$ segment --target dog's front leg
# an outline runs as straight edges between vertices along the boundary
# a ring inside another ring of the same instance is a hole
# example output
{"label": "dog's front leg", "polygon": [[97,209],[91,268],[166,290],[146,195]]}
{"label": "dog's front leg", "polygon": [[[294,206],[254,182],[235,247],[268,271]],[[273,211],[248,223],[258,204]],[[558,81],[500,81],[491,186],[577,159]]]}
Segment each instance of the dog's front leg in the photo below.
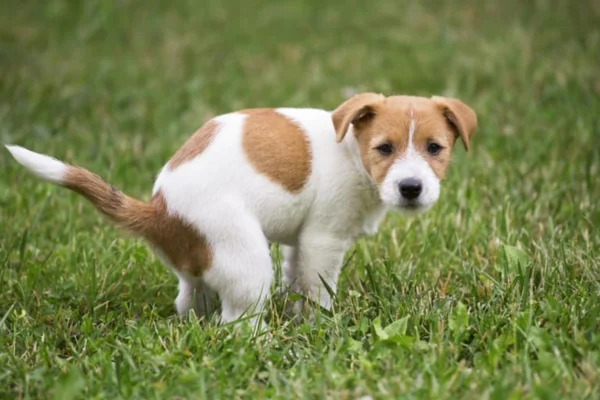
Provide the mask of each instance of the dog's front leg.
{"label": "dog's front leg", "polygon": [[[295,272],[295,282],[291,283],[292,290],[301,292],[311,300],[316,302],[325,309],[330,310],[332,303],[330,292],[335,293],[337,288],[337,282],[345,252],[348,246],[348,242],[325,234],[316,234],[312,233],[303,235],[298,245],[294,250]],[[302,304],[295,304],[295,312],[301,311]]]}
{"label": "dog's front leg", "polygon": [[282,284],[281,291],[282,293],[287,290],[297,291],[296,287],[297,283],[298,275],[298,255],[297,246],[281,246],[283,255],[282,272]]}

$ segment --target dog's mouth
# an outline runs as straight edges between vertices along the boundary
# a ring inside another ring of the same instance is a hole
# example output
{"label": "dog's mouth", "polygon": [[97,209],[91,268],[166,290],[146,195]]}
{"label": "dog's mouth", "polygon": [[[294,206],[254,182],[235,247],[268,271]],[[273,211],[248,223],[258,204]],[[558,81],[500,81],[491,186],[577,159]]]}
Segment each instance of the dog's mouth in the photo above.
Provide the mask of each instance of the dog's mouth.
{"label": "dog's mouth", "polygon": [[407,214],[417,214],[421,212],[425,211],[430,208],[430,205],[425,204],[419,201],[407,201],[403,199],[397,204],[396,208],[400,211]]}
{"label": "dog's mouth", "polygon": [[423,206],[419,201],[407,201],[403,200],[399,206],[408,209],[417,209]]}

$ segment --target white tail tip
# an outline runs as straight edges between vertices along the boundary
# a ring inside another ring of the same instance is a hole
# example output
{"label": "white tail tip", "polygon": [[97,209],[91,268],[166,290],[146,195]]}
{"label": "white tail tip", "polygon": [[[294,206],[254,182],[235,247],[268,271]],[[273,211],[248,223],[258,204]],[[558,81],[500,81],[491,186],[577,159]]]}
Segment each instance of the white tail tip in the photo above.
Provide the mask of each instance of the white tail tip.
{"label": "white tail tip", "polygon": [[12,155],[20,164],[24,166],[37,176],[43,179],[56,184],[62,184],[67,166],[67,165],[57,159],[31,151],[19,146],[7,145],[5,146]]}

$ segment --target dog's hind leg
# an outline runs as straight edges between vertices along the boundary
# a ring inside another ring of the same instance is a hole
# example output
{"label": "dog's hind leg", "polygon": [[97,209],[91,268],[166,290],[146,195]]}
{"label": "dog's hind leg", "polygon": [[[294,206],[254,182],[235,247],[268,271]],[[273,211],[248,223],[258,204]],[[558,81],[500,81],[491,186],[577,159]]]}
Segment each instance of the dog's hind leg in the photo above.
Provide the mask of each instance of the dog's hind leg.
{"label": "dog's hind leg", "polygon": [[[257,221],[249,215],[239,212],[234,212],[221,219],[219,224],[220,232],[210,232],[210,237],[215,239],[212,244],[213,253],[213,260],[211,268],[205,271],[203,278],[205,283],[219,294],[222,310],[221,319],[222,323],[234,321],[243,316],[249,316],[261,312],[264,302],[269,296],[270,286],[273,279],[273,272],[268,243]],[[254,324],[261,321],[260,317],[254,316],[249,319]]]}
{"label": "dog's hind leg", "polygon": [[215,291],[210,288],[203,281],[198,284],[196,291],[195,302],[195,309],[198,315],[201,316],[203,315],[208,317],[215,309],[215,303],[217,295],[216,291]]}
{"label": "dog's hind leg", "polygon": [[177,311],[180,316],[186,316],[192,309],[198,317],[207,317],[214,309],[214,304],[216,296],[216,292],[207,286],[200,277],[191,277],[181,273],[177,273],[179,280],[179,293],[175,301]]}

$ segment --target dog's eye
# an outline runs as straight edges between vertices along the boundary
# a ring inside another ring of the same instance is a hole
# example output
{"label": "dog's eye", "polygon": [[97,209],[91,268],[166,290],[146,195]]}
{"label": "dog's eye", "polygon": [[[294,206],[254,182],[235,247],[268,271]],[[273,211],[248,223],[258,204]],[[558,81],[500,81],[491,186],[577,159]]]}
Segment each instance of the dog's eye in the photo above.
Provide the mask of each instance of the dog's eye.
{"label": "dog's eye", "polygon": [[442,148],[442,146],[437,143],[433,142],[430,142],[427,146],[427,152],[432,155],[437,155],[441,152]]}
{"label": "dog's eye", "polygon": [[388,143],[384,143],[376,147],[380,154],[384,156],[387,156],[393,153],[393,149],[392,145]]}

